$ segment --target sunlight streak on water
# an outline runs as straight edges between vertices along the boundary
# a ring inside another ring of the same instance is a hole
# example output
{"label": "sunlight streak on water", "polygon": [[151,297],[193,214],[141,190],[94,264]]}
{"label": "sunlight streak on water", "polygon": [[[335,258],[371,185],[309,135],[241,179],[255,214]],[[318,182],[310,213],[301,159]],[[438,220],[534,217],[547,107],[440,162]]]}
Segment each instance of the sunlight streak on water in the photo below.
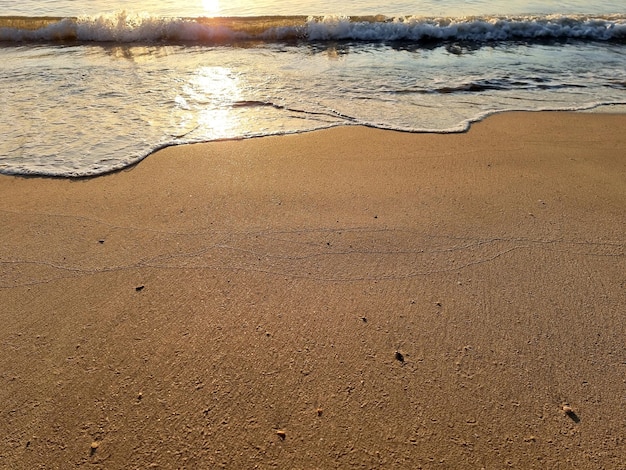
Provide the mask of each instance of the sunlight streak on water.
{"label": "sunlight streak on water", "polygon": [[233,110],[233,105],[242,99],[237,78],[228,67],[216,66],[201,66],[193,75],[189,82],[181,87],[180,92],[175,98],[180,116],[178,137],[195,132],[203,135],[210,139],[224,138],[233,135],[241,127]]}

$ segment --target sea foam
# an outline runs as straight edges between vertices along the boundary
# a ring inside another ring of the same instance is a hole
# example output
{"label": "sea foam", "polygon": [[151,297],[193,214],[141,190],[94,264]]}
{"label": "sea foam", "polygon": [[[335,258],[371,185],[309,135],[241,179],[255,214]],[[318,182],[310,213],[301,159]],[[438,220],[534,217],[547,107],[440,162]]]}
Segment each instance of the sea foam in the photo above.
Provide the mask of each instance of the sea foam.
{"label": "sea foam", "polygon": [[153,42],[166,43],[190,42],[204,44],[244,41],[275,41],[296,40],[317,42],[338,40],[361,41],[399,41],[416,42],[453,41],[565,40],[626,41],[626,15],[589,16],[579,15],[458,17],[429,18],[413,16],[391,18],[379,16],[369,17],[352,17],[337,15],[318,17],[280,17],[186,18],[165,18],[144,14],[129,13],[124,11],[111,14],[70,18],[56,18],[0,17],[0,41],[21,43],[36,41],[52,42],[61,41],[86,42],[139,43]]}

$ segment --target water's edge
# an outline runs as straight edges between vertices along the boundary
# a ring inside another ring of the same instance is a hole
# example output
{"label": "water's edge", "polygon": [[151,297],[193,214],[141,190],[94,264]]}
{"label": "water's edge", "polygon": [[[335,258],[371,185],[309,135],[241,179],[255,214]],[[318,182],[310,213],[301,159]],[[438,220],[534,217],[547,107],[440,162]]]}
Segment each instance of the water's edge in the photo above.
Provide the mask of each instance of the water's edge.
{"label": "water's edge", "polygon": [[0,175],[22,178],[55,179],[65,179],[77,181],[87,180],[131,170],[137,165],[152,155],[166,148],[186,145],[203,144],[209,144],[213,142],[221,142],[236,141],[274,136],[291,135],[301,134],[339,127],[365,127],[395,132],[414,134],[460,134],[469,132],[473,124],[483,121],[487,118],[495,115],[518,112],[529,113],[542,113],[546,112],[567,113],[616,114],[626,114],[626,102],[600,103],[574,109],[538,109],[534,110],[522,109],[513,109],[489,111],[464,121],[456,128],[441,130],[408,130],[359,122],[349,123],[339,123],[302,130],[267,133],[206,140],[199,139],[195,140],[180,140],[164,142],[154,146],[145,153],[129,162],[110,167],[98,172],[94,171],[71,174],[49,174],[41,172],[22,172],[10,169],[0,169]]}

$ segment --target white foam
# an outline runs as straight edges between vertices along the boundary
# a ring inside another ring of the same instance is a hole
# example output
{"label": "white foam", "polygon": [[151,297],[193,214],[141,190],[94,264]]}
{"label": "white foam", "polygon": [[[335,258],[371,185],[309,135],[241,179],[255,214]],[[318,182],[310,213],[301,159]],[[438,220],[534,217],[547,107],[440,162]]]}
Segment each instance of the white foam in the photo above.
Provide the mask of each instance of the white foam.
{"label": "white foam", "polygon": [[307,23],[307,37],[311,40],[327,40],[336,39],[370,41],[409,41],[442,40],[495,41],[519,39],[568,39],[608,40],[626,38],[626,20],[622,15],[603,18],[590,18],[583,16],[510,17],[442,18],[405,17],[379,22],[355,22],[345,16],[328,16],[320,19],[311,18]]}
{"label": "white foam", "polygon": [[259,30],[254,18],[242,18],[238,20],[236,30],[218,24],[196,19],[165,18],[123,11],[118,13],[62,19],[39,29],[0,27],[0,41],[12,42],[73,40],[83,42],[109,42],[124,43],[147,42],[189,42],[208,43],[254,39],[271,41],[297,38],[312,41],[344,40],[367,41],[490,41],[560,39],[573,39],[603,41],[626,39],[626,15],[591,17],[576,15],[450,18],[427,18],[414,16],[395,18],[384,18],[374,21],[335,15],[320,17],[311,17],[301,22],[296,17],[291,25],[285,25],[280,16],[268,21],[265,29]]}

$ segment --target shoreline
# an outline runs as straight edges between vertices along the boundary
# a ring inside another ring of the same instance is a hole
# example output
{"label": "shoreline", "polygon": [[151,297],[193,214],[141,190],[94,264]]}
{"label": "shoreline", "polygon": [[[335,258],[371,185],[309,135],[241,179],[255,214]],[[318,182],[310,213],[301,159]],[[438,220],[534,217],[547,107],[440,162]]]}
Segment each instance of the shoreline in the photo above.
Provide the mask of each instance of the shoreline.
{"label": "shoreline", "polygon": [[0,248],[0,321],[0,402],[0,467],[57,468],[90,463],[99,468],[193,467],[370,468],[618,468],[626,464],[623,409],[626,394],[623,311],[626,306],[626,154],[626,115],[572,112],[494,114],[460,134],[415,134],[348,126],[307,133],[166,147],[126,170],[95,177],[75,179],[0,175],[3,225]]}
{"label": "shoreline", "polygon": [[465,120],[456,127],[436,130],[414,130],[391,128],[377,125],[357,124],[334,124],[320,128],[244,136],[218,138],[213,140],[204,140],[193,142],[166,142],[158,145],[144,155],[129,163],[119,164],[111,168],[93,173],[84,173],[84,169],[80,174],[60,174],[35,172],[0,169],[0,176],[8,176],[28,178],[36,178],[82,180],[97,178],[121,172],[128,171],[156,153],[172,147],[191,145],[210,144],[214,142],[233,142],[241,140],[249,140],[314,133],[331,129],[347,127],[365,128],[374,130],[416,135],[446,135],[465,134],[471,131],[472,127],[494,116],[505,114],[530,114],[537,113],[542,114],[547,113],[552,114],[556,113],[575,114],[582,113],[618,115],[626,114],[626,103],[616,102],[614,103],[600,103],[573,109],[563,109],[526,111],[510,110],[489,111]]}

